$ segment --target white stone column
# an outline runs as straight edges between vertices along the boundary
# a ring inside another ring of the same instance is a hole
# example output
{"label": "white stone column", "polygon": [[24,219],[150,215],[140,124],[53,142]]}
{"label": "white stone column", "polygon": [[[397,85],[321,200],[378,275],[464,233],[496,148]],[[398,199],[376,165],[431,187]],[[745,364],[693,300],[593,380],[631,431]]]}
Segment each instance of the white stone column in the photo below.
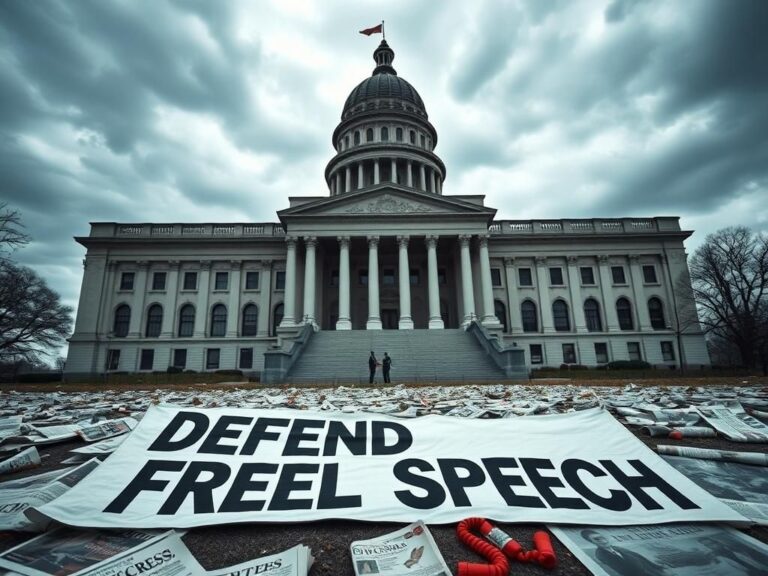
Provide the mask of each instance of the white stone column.
{"label": "white stone column", "polygon": [[435,172],[433,168],[431,168],[430,171],[430,192],[434,194],[435,192],[436,194],[436,181]]}
{"label": "white stone column", "polygon": [[351,190],[351,168],[352,167],[348,166],[345,169],[345,192],[350,192]]}
{"label": "white stone column", "polygon": [[410,269],[408,253],[409,236],[398,236],[397,239],[399,251],[399,286],[400,316],[398,326],[401,330],[414,328],[411,312],[410,275]]}
{"label": "white stone column", "polygon": [[260,295],[257,334],[259,336],[267,336],[269,333],[269,325],[271,317],[271,308],[272,264],[272,260],[262,260],[259,282]]}
{"label": "white stone column", "polygon": [[229,292],[226,337],[236,338],[240,332],[240,304],[241,282],[241,270],[242,262],[234,260],[230,263],[229,283],[228,284]]}
{"label": "white stone column", "polygon": [[442,181],[439,175],[437,178],[437,194],[442,195]]}
{"label": "white stone column", "polygon": [[135,295],[131,313],[130,326],[128,338],[138,338],[143,337],[144,333],[144,324],[143,326],[145,295],[146,297],[148,271],[149,263],[145,261],[137,262],[138,268],[138,272],[135,279],[134,290]]}
{"label": "white stone column", "polygon": [[643,277],[639,260],[639,256],[630,254],[629,259],[633,293],[635,302],[635,308],[637,311],[638,324],[641,331],[653,331],[651,326],[647,300],[645,296],[643,285]]}
{"label": "white stone column", "polygon": [[382,323],[380,317],[379,288],[378,259],[378,250],[379,236],[368,236],[369,252],[368,285],[368,319],[366,325],[366,329],[371,330],[382,330]]}
{"label": "white stone column", "polygon": [[580,333],[584,332],[588,332],[585,319],[584,310],[584,304],[582,300],[581,293],[579,269],[577,265],[578,261],[577,257],[570,255],[567,259],[568,280],[571,299],[571,308],[573,312],[575,331]]}
{"label": "white stone column", "polygon": [[407,165],[407,186],[412,188],[413,186],[413,165],[412,161],[408,160]]}
{"label": "white stone column", "polygon": [[364,174],[363,163],[362,161],[358,164],[357,177],[357,189],[359,189],[363,188],[364,184]]}
{"label": "white stone column", "polygon": [[391,181],[392,183],[396,183],[398,182],[397,177],[397,163],[395,158],[391,158]]}
{"label": "white stone column", "polygon": [[340,246],[339,285],[339,313],[336,325],[336,330],[352,330],[350,308],[350,263],[349,259],[350,237],[341,236],[337,238]]}
{"label": "white stone column", "polygon": [[296,288],[296,250],[297,238],[288,236],[286,238],[287,247],[286,262],[286,271],[284,297],[284,315],[280,325],[282,327],[291,327],[296,325],[295,310]]}
{"label": "white stone column", "polygon": [[197,338],[205,337],[207,333],[208,309],[208,304],[210,288],[210,277],[211,261],[201,261],[198,282],[198,294],[196,308],[195,323],[193,335]]}
{"label": "white stone column", "polygon": [[479,235],[478,240],[480,265],[481,273],[481,280],[483,299],[483,312],[482,325],[493,328],[498,328],[502,325],[499,320],[495,315],[493,292],[491,272],[488,245],[488,235]]}
{"label": "white stone column", "polygon": [[600,285],[603,303],[603,308],[608,332],[616,332],[620,331],[616,309],[616,303],[612,285],[612,274],[611,274],[609,257],[601,254],[598,258],[599,267]]}
{"label": "white stone column", "polygon": [[341,193],[342,191],[342,180],[341,171],[337,171],[336,176],[336,181],[335,194],[337,195]]}
{"label": "white stone column", "polygon": [[420,188],[421,190],[426,192],[427,188],[426,187],[426,171],[425,166],[422,162],[419,166],[420,172]]}
{"label": "white stone column", "polygon": [[376,185],[380,184],[380,169],[379,160],[375,158],[374,165],[374,184]]}
{"label": "white stone column", "polygon": [[539,310],[542,322],[542,331],[545,333],[555,333],[552,315],[552,304],[549,292],[549,282],[547,264],[545,257],[535,257],[536,267],[537,283],[539,298]]}
{"label": "white stone column", "polygon": [[305,247],[305,261],[304,290],[303,323],[308,324],[315,325],[315,303],[316,265],[316,255],[317,237],[304,237]]}
{"label": "white stone column", "polygon": [[440,311],[439,288],[438,278],[437,257],[436,249],[437,249],[438,236],[427,236],[426,241],[428,252],[428,284],[429,306],[429,318],[428,327],[431,329],[444,329],[444,324]]}
{"label": "white stone column", "polygon": [[459,235],[460,250],[463,308],[464,315],[461,325],[466,327],[473,319],[476,319],[473,285],[472,270],[470,249],[471,235]]}
{"label": "white stone column", "polygon": [[519,298],[517,284],[517,280],[514,265],[514,258],[504,258],[505,273],[507,286],[510,324],[510,333],[522,333],[522,323]]}
{"label": "white stone column", "polygon": [[166,289],[167,296],[166,300],[167,304],[163,311],[163,316],[161,333],[160,338],[172,338],[174,334],[175,316],[177,304],[178,287],[179,271],[180,265],[179,261],[170,261]]}

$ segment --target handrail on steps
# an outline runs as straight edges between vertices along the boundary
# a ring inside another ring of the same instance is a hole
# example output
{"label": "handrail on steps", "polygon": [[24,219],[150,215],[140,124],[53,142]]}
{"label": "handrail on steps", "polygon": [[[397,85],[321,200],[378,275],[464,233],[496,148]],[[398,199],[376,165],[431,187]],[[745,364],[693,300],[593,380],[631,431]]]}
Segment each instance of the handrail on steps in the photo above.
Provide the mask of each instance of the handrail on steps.
{"label": "handrail on steps", "polygon": [[498,337],[490,334],[486,328],[479,322],[474,319],[467,326],[465,330],[473,335],[493,361],[504,373],[507,378],[517,380],[528,380],[528,373],[525,362],[524,352],[521,348],[515,347],[505,348],[500,342]]}
{"label": "handrail on steps", "polygon": [[264,351],[264,369],[261,376],[261,382],[268,384],[283,383],[291,369],[303,352],[315,331],[315,327],[310,323],[306,323],[295,338],[289,351],[286,351],[281,349]]}

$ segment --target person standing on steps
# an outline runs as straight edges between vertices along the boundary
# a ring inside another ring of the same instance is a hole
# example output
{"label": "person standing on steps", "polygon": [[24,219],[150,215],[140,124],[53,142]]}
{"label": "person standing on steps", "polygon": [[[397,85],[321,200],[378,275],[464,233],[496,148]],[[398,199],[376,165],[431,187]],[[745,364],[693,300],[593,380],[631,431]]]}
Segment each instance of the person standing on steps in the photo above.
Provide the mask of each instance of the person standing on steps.
{"label": "person standing on steps", "polygon": [[369,369],[369,383],[372,384],[374,383],[375,374],[377,365],[379,364],[377,360],[373,351],[371,351],[368,361]]}
{"label": "person standing on steps", "polygon": [[382,361],[382,369],[383,373],[384,383],[390,383],[390,378],[391,358],[386,351]]}

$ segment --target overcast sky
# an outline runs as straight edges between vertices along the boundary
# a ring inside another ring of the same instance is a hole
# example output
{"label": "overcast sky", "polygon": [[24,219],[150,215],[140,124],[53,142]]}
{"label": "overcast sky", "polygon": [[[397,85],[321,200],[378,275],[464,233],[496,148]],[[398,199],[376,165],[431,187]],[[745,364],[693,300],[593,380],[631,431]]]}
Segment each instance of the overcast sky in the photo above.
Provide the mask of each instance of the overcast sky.
{"label": "overcast sky", "polygon": [[666,0],[368,1],[4,0],[0,3],[0,200],[19,210],[34,241],[15,256],[41,273],[69,304],[77,305],[84,251],[71,237],[89,234],[88,221],[159,222],[276,222],[275,211],[286,207],[288,195],[327,195],[322,171],[334,152],[330,140],[348,93],[373,70],[372,53],[382,36],[365,37],[357,31],[386,19],[387,40],[395,52],[394,68],[420,92],[440,139],[436,150],[448,167],[444,194],[483,194],[502,219],[680,215],[684,228],[696,230],[689,251],[717,228],[739,224],[768,230],[768,0]]}

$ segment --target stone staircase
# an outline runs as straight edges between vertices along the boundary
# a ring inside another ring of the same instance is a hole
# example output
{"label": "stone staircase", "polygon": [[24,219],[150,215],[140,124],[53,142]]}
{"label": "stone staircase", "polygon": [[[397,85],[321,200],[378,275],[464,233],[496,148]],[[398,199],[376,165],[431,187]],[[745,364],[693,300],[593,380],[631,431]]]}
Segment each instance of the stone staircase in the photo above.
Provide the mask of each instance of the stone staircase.
{"label": "stone staircase", "polygon": [[[473,336],[460,329],[425,330],[335,331],[320,331],[314,334],[303,353],[287,375],[287,383],[304,384],[337,383],[358,384],[368,384],[368,357],[372,349],[380,362],[385,351],[392,357],[391,383],[424,383],[442,381],[465,382],[497,382],[505,379],[504,373],[494,363]],[[383,384],[383,377],[379,366],[376,377],[376,384]]]}

